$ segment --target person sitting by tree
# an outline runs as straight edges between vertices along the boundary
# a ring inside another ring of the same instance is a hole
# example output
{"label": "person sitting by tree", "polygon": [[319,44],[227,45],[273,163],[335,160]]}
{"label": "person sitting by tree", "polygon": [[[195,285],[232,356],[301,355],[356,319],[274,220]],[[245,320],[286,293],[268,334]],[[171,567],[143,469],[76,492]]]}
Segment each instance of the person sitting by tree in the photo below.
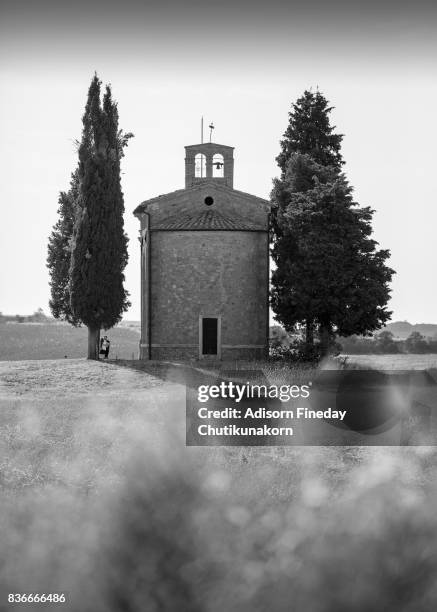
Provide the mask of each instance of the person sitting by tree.
{"label": "person sitting by tree", "polygon": [[100,340],[100,349],[99,354],[104,354],[106,360],[108,357],[110,346],[110,341],[106,335]]}

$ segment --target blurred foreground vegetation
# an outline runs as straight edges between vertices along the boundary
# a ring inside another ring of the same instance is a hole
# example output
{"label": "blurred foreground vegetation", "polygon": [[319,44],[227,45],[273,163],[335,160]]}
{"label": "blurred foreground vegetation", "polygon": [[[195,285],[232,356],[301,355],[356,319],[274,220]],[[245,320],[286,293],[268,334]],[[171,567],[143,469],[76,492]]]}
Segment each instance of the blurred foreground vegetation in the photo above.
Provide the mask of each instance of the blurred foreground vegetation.
{"label": "blurred foreground vegetation", "polygon": [[374,611],[429,612],[437,606],[437,484],[436,475],[437,451],[432,447],[405,448],[321,447],[293,448],[186,448],[184,374],[168,365],[149,364],[141,371],[113,363],[71,361],[0,363],[0,406],[3,412],[0,427],[0,593],[19,592],[66,591],[68,600],[63,609],[84,612],[148,611],[207,612],[363,612]]}

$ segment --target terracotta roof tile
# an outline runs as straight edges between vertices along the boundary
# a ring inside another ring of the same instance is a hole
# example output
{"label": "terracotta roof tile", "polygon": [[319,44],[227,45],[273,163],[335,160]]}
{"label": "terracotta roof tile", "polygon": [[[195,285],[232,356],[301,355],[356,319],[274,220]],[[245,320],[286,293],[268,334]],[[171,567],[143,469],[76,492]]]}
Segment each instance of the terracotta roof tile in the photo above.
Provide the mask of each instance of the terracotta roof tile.
{"label": "terracotta roof tile", "polygon": [[170,218],[163,220],[155,225],[152,224],[152,229],[167,230],[246,230],[255,230],[262,229],[247,221],[239,218],[232,218],[224,215],[215,210],[208,210],[196,213],[181,215],[176,215]]}

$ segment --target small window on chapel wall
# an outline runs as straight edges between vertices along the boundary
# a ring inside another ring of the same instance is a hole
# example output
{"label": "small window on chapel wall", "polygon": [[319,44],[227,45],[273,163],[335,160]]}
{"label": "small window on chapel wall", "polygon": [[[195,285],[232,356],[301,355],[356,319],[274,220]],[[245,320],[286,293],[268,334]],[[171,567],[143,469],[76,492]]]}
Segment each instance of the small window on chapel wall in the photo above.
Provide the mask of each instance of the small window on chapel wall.
{"label": "small window on chapel wall", "polygon": [[206,177],[206,156],[200,153],[195,156],[195,177]]}
{"label": "small window on chapel wall", "polygon": [[224,175],[224,160],[222,155],[220,154],[215,154],[213,157],[213,177],[223,177]]}

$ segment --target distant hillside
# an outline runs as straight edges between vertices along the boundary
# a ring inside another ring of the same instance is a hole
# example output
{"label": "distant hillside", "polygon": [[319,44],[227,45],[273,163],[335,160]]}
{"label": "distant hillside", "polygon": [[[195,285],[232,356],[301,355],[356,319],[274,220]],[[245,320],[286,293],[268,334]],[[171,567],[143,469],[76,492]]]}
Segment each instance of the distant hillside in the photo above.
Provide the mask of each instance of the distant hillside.
{"label": "distant hillside", "polygon": [[414,325],[406,321],[396,321],[388,324],[384,329],[385,331],[389,331],[397,338],[401,339],[405,339],[413,332],[418,332],[426,337],[433,338],[437,338],[437,324],[429,324],[423,323]]}

